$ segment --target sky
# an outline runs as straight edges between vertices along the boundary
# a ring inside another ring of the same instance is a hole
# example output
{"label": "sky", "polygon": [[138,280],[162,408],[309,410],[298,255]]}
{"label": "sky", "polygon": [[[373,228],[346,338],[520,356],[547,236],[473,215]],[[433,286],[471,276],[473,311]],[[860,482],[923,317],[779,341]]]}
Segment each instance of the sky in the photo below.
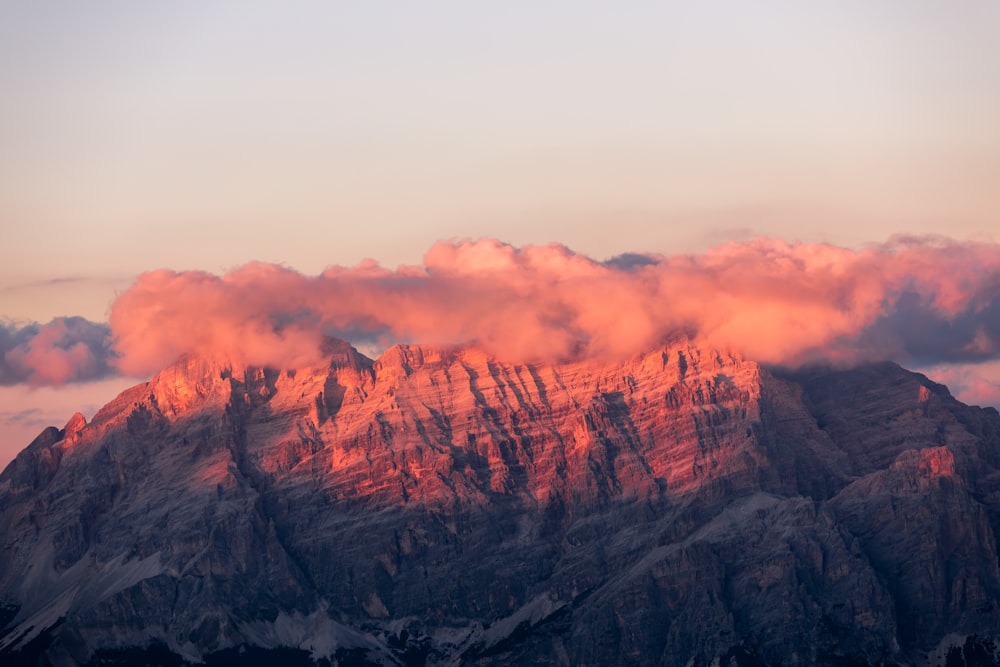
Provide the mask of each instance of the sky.
{"label": "sky", "polygon": [[[775,363],[814,357],[821,348],[848,362],[884,355],[923,369],[968,400],[999,404],[997,238],[1000,222],[1000,5],[993,0],[944,3],[916,0],[633,2],[390,3],[213,1],[156,3],[0,0],[0,343],[0,466],[46,425],[61,426],[78,409],[87,415],[179,350],[161,331],[191,332],[197,308],[213,313],[212,325],[191,338],[210,350],[224,343],[223,330],[267,329],[261,343],[295,351],[319,331],[349,332],[370,346],[412,337],[493,340],[498,351],[613,354],[663,334],[657,321],[699,327],[725,342],[761,327],[740,304],[756,303],[802,336],[784,359],[769,355],[780,338],[754,350]],[[535,317],[524,328],[544,336],[505,350],[487,315],[450,317],[441,304],[456,299]],[[597,290],[632,305],[629,335],[610,335],[606,316],[582,304],[574,290]],[[411,316],[379,320],[370,304],[393,295],[435,314],[429,325]],[[275,317],[288,324],[276,284],[292,290],[312,319],[274,333]],[[779,280],[797,281],[802,290],[773,298],[717,287],[725,276],[774,291]],[[709,296],[724,322],[672,305],[678,289]],[[210,308],[203,299],[215,293],[250,304],[245,312]],[[524,300],[552,282],[568,287],[546,293],[546,310]],[[342,305],[347,284],[373,301]],[[625,253],[640,266],[604,263]],[[915,321],[927,334],[922,341],[907,333]]]}

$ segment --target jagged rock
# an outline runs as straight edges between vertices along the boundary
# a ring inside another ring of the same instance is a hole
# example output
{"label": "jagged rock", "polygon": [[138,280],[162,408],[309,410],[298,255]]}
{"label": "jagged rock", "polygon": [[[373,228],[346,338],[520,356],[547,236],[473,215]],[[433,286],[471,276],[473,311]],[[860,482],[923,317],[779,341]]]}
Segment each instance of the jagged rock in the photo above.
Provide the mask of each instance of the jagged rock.
{"label": "jagged rock", "polygon": [[78,414],[62,430],[45,430],[0,476],[0,657],[46,664],[117,664],[121,661],[238,663],[241,655],[346,664],[463,664],[652,665],[711,664],[933,664],[965,646],[980,661],[1000,633],[1000,576],[996,532],[1000,525],[1000,415],[955,402],[943,387],[891,364],[778,373],[731,353],[708,350],[683,340],[622,363],[514,364],[472,349],[395,346],[373,362],[345,344],[330,340],[325,365],[291,370],[244,368],[222,360],[187,357],[103,407],[89,424]]}

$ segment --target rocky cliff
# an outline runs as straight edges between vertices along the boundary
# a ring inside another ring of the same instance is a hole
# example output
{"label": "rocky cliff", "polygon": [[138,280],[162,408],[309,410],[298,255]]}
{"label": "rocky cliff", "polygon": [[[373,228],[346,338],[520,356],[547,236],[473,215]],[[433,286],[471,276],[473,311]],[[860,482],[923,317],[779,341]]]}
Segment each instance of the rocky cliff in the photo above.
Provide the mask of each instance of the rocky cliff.
{"label": "rocky cliff", "polygon": [[330,341],[326,363],[314,368],[260,369],[191,356],[119,396],[86,423],[81,415],[42,433],[0,476],[0,656],[7,664],[238,664],[279,659],[287,664],[506,665],[910,664],[997,664],[994,641],[1000,636],[1000,414],[959,404],[943,387],[891,364],[779,373],[730,353],[707,350],[682,340],[622,363],[508,364],[475,350],[396,346],[372,362],[346,344]]}

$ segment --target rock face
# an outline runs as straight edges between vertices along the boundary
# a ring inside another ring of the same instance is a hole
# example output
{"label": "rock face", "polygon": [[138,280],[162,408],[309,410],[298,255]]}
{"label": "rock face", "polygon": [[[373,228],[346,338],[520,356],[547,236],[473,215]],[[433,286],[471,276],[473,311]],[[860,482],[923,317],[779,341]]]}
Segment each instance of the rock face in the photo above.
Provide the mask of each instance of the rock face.
{"label": "rock face", "polygon": [[396,346],[372,362],[344,343],[330,342],[327,365],[289,370],[242,368],[215,360],[187,358],[121,395],[87,422],[76,414],[63,429],[47,428],[0,476],[0,662],[18,664],[236,664],[263,656],[289,664],[525,665],[756,665],[995,664],[1000,625],[1000,414],[956,402],[943,387],[891,364],[778,374],[745,359],[681,341],[623,363],[546,366],[504,363],[475,350]]}

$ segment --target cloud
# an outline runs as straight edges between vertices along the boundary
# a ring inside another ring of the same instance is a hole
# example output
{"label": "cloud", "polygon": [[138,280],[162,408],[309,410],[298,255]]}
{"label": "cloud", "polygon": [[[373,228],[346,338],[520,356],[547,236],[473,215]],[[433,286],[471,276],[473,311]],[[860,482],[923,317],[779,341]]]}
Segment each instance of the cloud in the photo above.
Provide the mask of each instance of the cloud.
{"label": "cloud", "polygon": [[29,408],[24,410],[14,411],[4,411],[0,412],[0,423],[5,426],[18,425],[26,425],[30,427],[37,427],[41,430],[51,422],[40,408]]}
{"label": "cloud", "polygon": [[28,290],[43,287],[61,286],[66,285],[89,281],[89,279],[75,276],[63,276],[13,285],[9,285],[0,287],[0,293],[17,292],[15,291]]}
{"label": "cloud", "polygon": [[95,380],[113,373],[111,365],[110,330],[107,325],[94,323],[79,317],[61,317],[43,325],[35,323],[24,325],[0,322],[0,385],[26,383],[32,385],[60,385],[70,382]]}
{"label": "cloud", "polygon": [[602,263],[560,245],[516,247],[491,239],[438,242],[426,254],[423,265],[387,269],[370,260],[355,267],[331,267],[318,276],[306,276],[284,267],[254,262],[221,276],[200,272],[157,271],[145,274],[113,304],[110,321],[121,372],[135,376],[153,373],[185,351],[225,355],[255,364],[291,367],[317,360],[324,335],[338,336],[360,345],[418,342],[432,344],[475,343],[502,358],[519,361],[549,361],[583,357],[618,358],[646,350],[681,331],[713,346],[737,350],[764,363],[792,365],[818,361],[848,364],[879,359],[918,363],[977,362],[1000,357],[1000,247],[994,244],[954,242],[946,239],[902,237],[857,251],[819,243],[790,243],[769,237],[729,243],[697,255],[627,254]]}
{"label": "cloud", "polygon": [[658,263],[656,256],[629,252],[614,256],[602,263],[610,268],[626,271],[640,268],[645,266],[654,265]]}

